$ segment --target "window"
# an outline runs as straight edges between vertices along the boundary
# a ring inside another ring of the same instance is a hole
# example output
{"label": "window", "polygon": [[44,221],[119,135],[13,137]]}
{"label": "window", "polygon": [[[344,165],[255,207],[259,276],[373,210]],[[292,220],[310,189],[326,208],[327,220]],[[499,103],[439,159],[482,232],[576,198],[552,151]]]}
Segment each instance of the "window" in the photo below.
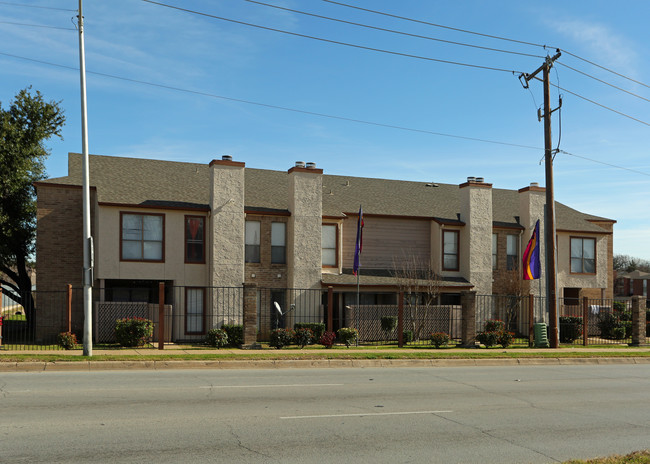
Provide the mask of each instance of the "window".
{"label": "window", "polygon": [[164,215],[158,214],[143,214],[121,213],[121,260],[130,261],[149,261],[160,262],[164,261]]}
{"label": "window", "polygon": [[498,238],[497,234],[492,234],[492,270],[497,269],[497,238]]}
{"label": "window", "polygon": [[205,297],[205,289],[201,288],[186,288],[186,325],[185,330],[186,334],[204,334],[204,319]]}
{"label": "window", "polygon": [[250,263],[260,263],[260,221],[246,221],[245,226],[245,262]]}
{"label": "window", "polygon": [[571,238],[570,245],[571,250],[570,253],[570,263],[571,273],[579,273],[594,274],[596,271],[595,246],[595,239],[589,238]]}
{"label": "window", "polygon": [[205,238],[204,217],[190,216],[185,216],[185,263],[205,263]]}
{"label": "window", "polygon": [[324,225],[322,227],[322,266],[329,266],[333,267],[337,266],[337,225]]}
{"label": "window", "polygon": [[630,295],[634,295],[634,279],[629,278],[629,293]]}
{"label": "window", "polygon": [[509,234],[507,237],[507,270],[513,270],[518,269],[518,236]]}
{"label": "window", "polygon": [[[642,279],[643,285],[643,296],[646,297],[648,296],[647,289],[647,282],[648,282],[645,278],[643,281]],[[649,320],[648,322],[650,322]]]}
{"label": "window", "polygon": [[459,248],[458,250],[459,235],[459,231],[443,231],[443,270],[452,270],[457,271],[459,268]]}
{"label": "window", "polygon": [[286,223],[282,222],[271,222],[271,263],[280,264],[286,264]]}

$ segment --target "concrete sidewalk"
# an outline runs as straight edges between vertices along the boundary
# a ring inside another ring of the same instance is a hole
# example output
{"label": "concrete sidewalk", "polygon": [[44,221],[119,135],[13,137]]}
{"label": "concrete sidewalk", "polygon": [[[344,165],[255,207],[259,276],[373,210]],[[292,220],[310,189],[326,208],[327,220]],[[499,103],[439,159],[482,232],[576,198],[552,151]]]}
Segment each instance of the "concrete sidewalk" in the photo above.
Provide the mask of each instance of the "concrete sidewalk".
{"label": "concrete sidewalk", "polygon": [[[489,350],[457,348],[436,350],[432,349],[386,349],[369,347],[330,350],[318,349],[288,350],[262,350],[216,349],[212,350],[183,348],[171,344],[163,350],[145,349],[93,350],[93,357],[83,359],[83,350],[37,351],[5,351],[0,348],[0,372],[8,372],[86,370],[90,371],[132,369],[145,369],[149,370],[206,368],[213,369],[339,368],[394,367],[433,367],[478,366],[613,364],[650,364],[650,346],[639,347],[534,349],[526,348],[502,349],[492,348],[488,352],[511,355],[507,358],[453,358],[462,354],[480,354]],[[41,361],[2,361],[11,354],[34,354],[76,357],[76,360],[47,362]],[[373,359],[327,359],[332,353],[338,356],[366,354],[378,355],[385,354],[387,358]],[[556,354],[570,353],[583,354],[594,353],[595,357],[530,357],[533,353]],[[404,359],[388,359],[390,355],[414,353],[422,354],[431,352],[432,358]],[[144,360],[102,360],[110,356],[143,356]],[[182,359],[189,355],[220,355],[219,358],[198,360]],[[241,359],[244,354],[263,354],[273,359]],[[643,353],[639,356],[621,356],[628,352]],[[160,356],[172,356],[177,359],[154,359]],[[221,359],[225,355],[234,359]]]}

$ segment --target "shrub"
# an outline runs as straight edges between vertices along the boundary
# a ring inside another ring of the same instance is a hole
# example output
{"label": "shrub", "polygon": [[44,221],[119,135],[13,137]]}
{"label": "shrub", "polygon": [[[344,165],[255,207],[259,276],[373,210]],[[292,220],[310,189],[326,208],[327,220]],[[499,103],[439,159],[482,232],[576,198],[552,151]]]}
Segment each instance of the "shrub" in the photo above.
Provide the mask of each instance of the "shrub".
{"label": "shrub", "polygon": [[74,333],[68,332],[63,332],[58,334],[57,342],[59,346],[67,350],[74,349],[78,342]]}
{"label": "shrub", "polygon": [[314,334],[312,330],[308,328],[300,328],[294,331],[294,340],[296,344],[300,346],[301,350],[304,346],[312,344],[314,340]]}
{"label": "shrub", "polygon": [[336,336],[335,332],[329,331],[325,331],[321,336],[318,341],[319,344],[323,345],[327,348],[331,348],[334,343]]}
{"label": "shrub", "polygon": [[560,341],[563,343],[571,343],[581,337],[583,333],[583,321],[582,317],[568,316],[559,316],[560,334]]}
{"label": "shrub", "polygon": [[505,331],[505,322],[504,322],[500,320],[487,320],[485,326],[485,332],[501,332]]}
{"label": "shrub", "polygon": [[613,339],[620,340],[625,338],[625,328],[623,327],[616,327],[612,329],[612,333],[611,335]]}
{"label": "shrub", "polygon": [[124,347],[135,347],[142,346],[149,342],[153,334],[153,322],[149,319],[134,317],[130,318],[119,319],[116,321],[115,332],[116,339],[119,344]]}
{"label": "shrub", "polygon": [[324,333],[326,328],[324,323],[296,323],[294,326],[294,330],[305,328],[310,329],[312,332],[315,340],[318,340]]}
{"label": "shrub", "polygon": [[346,347],[349,347],[352,343],[356,341],[358,337],[358,330],[354,328],[340,328],[337,333],[338,337],[341,342],[345,343]]}
{"label": "shrub", "polygon": [[599,314],[598,318],[597,325],[601,333],[601,337],[608,339],[621,339],[625,338],[625,330],[624,323],[620,322],[616,314],[606,312]]}
{"label": "shrub", "polygon": [[501,333],[494,331],[487,331],[483,332],[479,332],[476,336],[476,340],[487,348],[488,348],[497,344],[499,340]]}
{"label": "shrub", "polygon": [[269,345],[275,348],[280,349],[291,344],[293,342],[295,334],[292,329],[286,329],[281,328],[271,331]]}
{"label": "shrub", "polygon": [[228,337],[228,342],[229,346],[233,346],[237,347],[243,345],[244,341],[243,325],[232,325],[224,324],[221,328],[225,331]]}
{"label": "shrub", "polygon": [[512,342],[514,338],[514,332],[504,331],[503,332],[499,332],[499,335],[497,339],[497,343],[501,345],[503,348],[507,348]]}
{"label": "shrub", "polygon": [[435,348],[439,348],[444,345],[448,344],[450,340],[450,338],[448,334],[444,332],[437,332],[431,334],[431,341]]}
{"label": "shrub", "polygon": [[206,343],[207,345],[219,348],[228,345],[228,336],[226,330],[221,329],[212,328],[214,329],[209,330],[206,336]]}
{"label": "shrub", "polygon": [[411,330],[406,330],[404,331],[403,332],[403,342],[405,343],[409,343],[413,341],[414,339],[414,332]]}
{"label": "shrub", "polygon": [[381,330],[385,332],[389,332],[393,331],[396,327],[397,326],[398,318],[395,316],[385,316],[381,317]]}
{"label": "shrub", "polygon": [[613,303],[613,307],[614,311],[618,312],[622,312],[625,311],[626,307],[626,303],[623,301],[614,301]]}

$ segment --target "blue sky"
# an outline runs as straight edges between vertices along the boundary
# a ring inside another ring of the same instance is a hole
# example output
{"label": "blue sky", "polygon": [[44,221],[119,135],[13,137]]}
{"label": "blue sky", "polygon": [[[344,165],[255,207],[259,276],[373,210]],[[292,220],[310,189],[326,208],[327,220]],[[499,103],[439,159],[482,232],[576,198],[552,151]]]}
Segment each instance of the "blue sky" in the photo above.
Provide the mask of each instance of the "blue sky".
{"label": "blue sky", "polygon": [[[616,219],[614,252],[650,260],[650,218],[646,207],[650,192],[650,161],[647,156],[650,127],[650,60],[648,55],[650,2],[630,0],[612,5],[612,1],[554,0],[543,2],[509,1],[340,0],[345,4],[479,33],[543,45],[548,48],[500,40],[373,13],[321,0],[265,0],[269,4],[357,23],[429,37],[420,38],[360,27],[240,0],[169,0],[162,3],[242,22],[354,45],[428,58],[424,59],[356,48],[258,28],[176,10],[138,0],[84,0],[90,153],[206,163],[228,153],[249,167],[286,170],[298,160],[316,162],[326,173],[458,184],[470,176],[482,176],[496,188],[518,189],[536,181],[545,186],[543,158],[543,126],[535,114],[543,102],[542,83],[533,81],[527,91],[517,79],[520,72],[533,72],[557,46],[565,51],[551,73],[552,83],[567,90],[551,89],[553,108],[562,93],[563,109],[553,114],[553,144],[566,152],[555,156],[555,199],[587,213]],[[50,100],[61,101],[67,117],[63,141],[51,140],[47,168],[50,178],[67,174],[67,152],[81,152],[79,79],[78,68],[78,37],[72,21],[78,0],[16,0],[0,2],[0,100],[5,108],[17,91],[30,85]],[[525,56],[445,43],[432,38],[532,55]],[[436,59],[502,69],[498,71],[442,63]],[[568,93],[574,93],[642,121],[633,120]],[[596,67],[574,55],[618,72],[630,80]],[[575,71],[567,66],[623,89],[616,89]],[[337,117],[326,117],[275,108],[279,107]]]}

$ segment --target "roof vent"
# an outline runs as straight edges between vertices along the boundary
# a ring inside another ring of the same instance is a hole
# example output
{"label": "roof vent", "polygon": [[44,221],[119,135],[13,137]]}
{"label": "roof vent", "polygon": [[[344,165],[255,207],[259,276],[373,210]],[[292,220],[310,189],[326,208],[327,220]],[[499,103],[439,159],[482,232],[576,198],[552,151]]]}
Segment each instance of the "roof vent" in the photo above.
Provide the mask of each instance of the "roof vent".
{"label": "roof vent", "polygon": [[295,163],[295,167],[304,168],[305,166],[305,162],[303,161],[296,161]]}
{"label": "roof vent", "polygon": [[467,182],[475,182],[476,180],[476,178],[472,176],[470,178],[468,175],[467,180]]}
{"label": "roof vent", "polygon": [[232,156],[230,155],[222,155],[222,160],[227,161],[232,161]]}
{"label": "roof vent", "polygon": [[530,187],[539,187],[539,183],[537,182],[531,182],[530,185]]}
{"label": "roof vent", "polygon": [[476,182],[483,183],[484,181],[484,177],[476,177]]}
{"label": "roof vent", "polygon": [[315,169],[316,167],[316,163],[314,162],[307,162],[306,164],[306,168],[309,169]]}

